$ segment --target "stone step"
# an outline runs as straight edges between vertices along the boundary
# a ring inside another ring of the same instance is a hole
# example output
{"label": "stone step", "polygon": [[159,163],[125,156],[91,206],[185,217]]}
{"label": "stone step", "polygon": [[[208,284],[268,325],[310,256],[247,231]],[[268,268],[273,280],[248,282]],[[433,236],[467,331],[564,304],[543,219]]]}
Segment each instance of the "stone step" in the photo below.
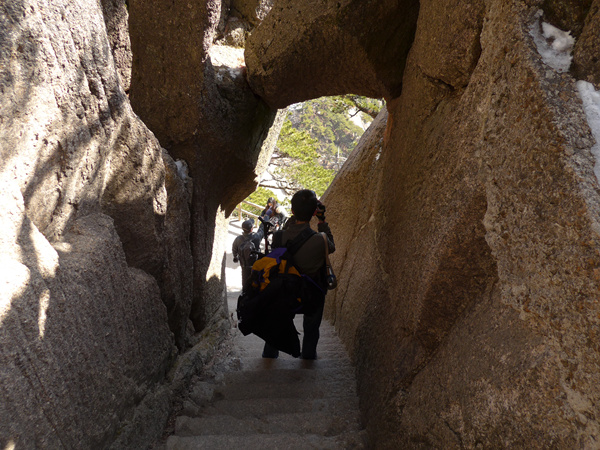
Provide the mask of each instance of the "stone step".
{"label": "stone step", "polygon": [[[233,334],[233,346],[225,359],[215,364],[212,378],[196,379],[175,421],[175,432],[159,450],[212,449],[340,449],[366,449],[366,433],[362,429],[353,366],[333,327],[324,322],[321,328],[321,336],[317,350],[318,360],[302,360],[283,353],[277,359],[261,358],[264,340],[253,335],[243,336],[237,329]],[[302,331],[302,316],[295,319],[297,330]]]}
{"label": "stone step", "polygon": [[[344,347],[338,342],[331,340],[321,340],[320,338],[317,349],[317,353],[320,353],[324,351],[335,353],[340,355],[343,357],[347,357],[347,353]],[[245,337],[237,341],[237,344],[245,350],[248,351],[261,350],[256,353],[260,356],[264,345],[264,341],[262,339],[258,340],[253,340],[246,342],[242,341],[247,337]],[[299,341],[302,343],[302,340]]]}
{"label": "stone step", "polygon": [[282,369],[288,369],[303,368],[320,371],[325,369],[338,368],[346,369],[354,371],[353,367],[348,359],[337,359],[327,358],[320,352],[317,360],[304,360],[296,358],[280,357],[276,359],[272,359],[257,357],[244,357],[240,358],[240,368],[244,371],[258,371]]}
{"label": "stone step", "polygon": [[[329,326],[322,325],[319,330],[320,335],[320,339],[324,339],[327,340],[331,339],[341,343],[339,344],[342,345],[338,335],[334,328],[329,325]],[[255,339],[260,340],[260,338],[253,334],[249,334],[245,336],[237,328],[236,339],[238,336],[243,339]],[[303,327],[302,322],[295,321],[294,324],[298,333],[300,340],[303,335]]]}
{"label": "stone step", "polygon": [[326,437],[314,435],[280,434],[266,434],[239,436],[227,435],[182,437],[178,436],[170,436],[167,441],[166,450],[228,449],[261,450],[284,450],[317,449],[323,450],[346,449],[360,449],[365,448],[365,435],[363,431],[359,431],[338,436]]}
{"label": "stone step", "polygon": [[[317,354],[320,359],[327,358],[348,359],[348,354],[341,344],[333,342],[322,342],[320,340],[317,349]],[[250,357],[249,356],[261,357],[264,345],[264,340],[246,342],[239,340],[235,342],[238,346],[237,350],[240,356]],[[294,357],[284,352],[280,352],[280,357],[295,359]]]}
{"label": "stone step", "polygon": [[219,383],[212,381],[197,381],[190,391],[189,398],[198,405],[202,405],[212,402],[218,398],[225,398],[228,392],[223,388],[227,385],[229,389],[241,389],[245,391],[254,390],[254,384],[258,385],[256,390],[269,396],[273,393],[273,397],[281,397],[281,386],[289,385],[294,386],[301,385],[298,395],[302,397],[307,397],[305,391],[315,389],[332,391],[329,396],[336,397],[342,395],[356,395],[356,384],[349,368],[334,368],[323,368],[319,370],[307,369],[264,369],[252,371],[238,371],[226,372]]}
{"label": "stone step", "polygon": [[353,369],[346,367],[330,367],[317,370],[306,368],[293,368],[289,369],[279,368],[273,368],[261,370],[247,371],[249,370],[229,372],[225,374],[224,379],[226,384],[242,383],[246,384],[251,383],[270,383],[274,384],[310,382],[335,382],[354,387],[355,383]]}
{"label": "stone step", "polygon": [[255,398],[240,400],[221,400],[206,404],[199,405],[192,401],[184,402],[180,415],[192,417],[205,417],[215,415],[226,415],[241,419],[248,417],[255,417],[262,418],[274,414],[313,413],[324,412],[333,415],[343,415],[353,411],[358,411],[358,398],[354,396],[321,399],[309,398]]}
{"label": "stone step", "polygon": [[[322,360],[328,360],[337,361],[341,363],[349,362],[347,354],[343,351],[334,349],[330,350],[324,349],[319,347],[317,350],[317,361]],[[262,358],[262,354],[263,346],[259,348],[253,349],[252,348],[248,349],[244,352],[240,352],[238,355],[239,359],[258,358],[268,360],[272,359],[281,360],[294,360],[299,361],[303,358],[295,358],[288,354],[280,352],[279,357],[277,358]],[[309,362],[313,360],[305,360]]]}
{"label": "stone step", "polygon": [[333,414],[329,412],[311,412],[284,414],[273,414],[258,418],[251,416],[240,419],[230,416],[218,415],[203,417],[193,417],[181,416],[176,419],[175,433],[179,436],[226,435],[273,434],[313,434],[323,436],[334,436],[346,432],[351,432],[361,428],[360,417],[356,411],[352,410],[341,414]]}
{"label": "stone step", "polygon": [[349,387],[339,385],[339,383],[306,383],[301,383],[282,384],[260,383],[256,383],[248,385],[225,385],[215,389],[215,395],[217,398],[230,400],[241,400],[263,398],[333,398],[355,396],[356,394],[355,390]]}
{"label": "stone step", "polygon": [[[319,345],[324,344],[330,344],[334,343],[343,349],[345,348],[339,338],[336,334],[326,333],[321,332],[319,339]],[[236,340],[241,343],[264,343],[263,339],[253,334],[249,334],[244,336],[239,330],[236,334]],[[303,333],[299,333],[298,337],[301,343],[303,338]]]}
{"label": "stone step", "polygon": [[[329,326],[324,326],[322,325],[319,330],[320,337],[324,339],[333,339],[341,343],[338,334],[333,327]],[[260,339],[255,335],[251,333],[245,336],[242,333],[237,327],[234,336],[239,337],[246,339],[251,338],[249,337]],[[303,336],[303,326],[301,322],[297,323],[295,322],[294,324],[300,338]]]}

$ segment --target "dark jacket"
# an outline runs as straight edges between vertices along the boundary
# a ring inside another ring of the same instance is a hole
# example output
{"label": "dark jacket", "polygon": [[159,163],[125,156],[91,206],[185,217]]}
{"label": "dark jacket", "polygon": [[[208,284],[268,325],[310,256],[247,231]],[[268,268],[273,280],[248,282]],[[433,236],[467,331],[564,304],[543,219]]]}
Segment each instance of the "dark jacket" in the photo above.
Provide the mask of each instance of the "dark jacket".
{"label": "dark jacket", "polygon": [[[261,241],[264,235],[264,228],[262,223],[257,232],[245,233],[239,236],[233,241],[232,248],[232,254],[234,259],[240,259],[240,265],[245,266],[244,263],[240,258],[240,248],[243,243],[248,240],[252,240],[254,246],[257,251],[259,250]],[[249,268],[252,264],[250,263]]]}

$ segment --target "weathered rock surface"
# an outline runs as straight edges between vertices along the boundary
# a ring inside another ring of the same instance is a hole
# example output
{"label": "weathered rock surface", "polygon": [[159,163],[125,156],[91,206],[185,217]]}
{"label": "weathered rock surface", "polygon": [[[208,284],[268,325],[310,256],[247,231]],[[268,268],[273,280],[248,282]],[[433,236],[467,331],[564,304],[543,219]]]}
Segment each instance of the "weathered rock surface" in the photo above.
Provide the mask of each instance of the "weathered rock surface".
{"label": "weathered rock surface", "polygon": [[[336,290],[328,293],[325,313],[334,323],[343,324],[338,330],[341,338],[346,342],[353,342],[356,331],[374,298],[379,298],[382,294],[381,290],[386,282],[381,271],[382,261],[378,260],[376,225],[382,218],[376,209],[374,200],[381,178],[383,160],[381,158],[384,147],[384,136],[388,119],[388,111],[384,108],[363,135],[359,143],[338,174],[323,199],[326,203],[328,220],[332,224],[336,246],[336,250],[329,258],[336,269],[336,275],[340,281]],[[353,308],[344,307],[344,299],[349,296]],[[354,357],[355,348],[351,344],[348,351]]]}
{"label": "weathered rock surface", "polygon": [[120,79],[120,83],[124,90],[128,91],[130,87],[132,62],[131,46],[128,29],[128,13],[126,4],[126,0],[102,0],[102,4],[105,24],[114,60]]}
{"label": "weathered rock surface", "polygon": [[[5,119],[1,127],[3,171],[13,175],[23,194],[27,215],[49,240],[59,240],[76,216],[98,211],[107,212],[115,221],[129,264],[144,270],[157,278],[175,278],[182,287],[191,281],[178,275],[176,263],[166,258],[165,238],[169,229],[180,234],[182,247],[168,249],[183,254],[190,253],[189,236],[181,226],[168,222],[189,215],[189,208],[185,201],[179,204],[174,201],[168,209],[162,148],[158,142],[132,111],[120,82],[105,30],[105,19],[97,5],[53,3],[50,9],[31,1],[28,7],[11,2],[3,5],[2,115]],[[160,288],[168,295],[179,296],[175,292],[187,287]],[[183,183],[176,178],[169,186],[175,193]],[[189,310],[192,298],[181,298],[182,305]],[[180,341],[180,324],[172,329]]]}
{"label": "weathered rock surface", "polygon": [[251,91],[245,78],[244,58],[223,58],[223,53],[233,50],[212,48],[222,16],[220,0],[193,3],[151,2],[136,0],[129,3],[131,41],[134,56],[131,95],[132,103],[136,111],[157,136],[161,143],[175,158],[185,160],[194,179],[191,223],[194,276],[194,283],[191,320],[197,331],[224,317],[226,310],[223,260],[224,240],[226,232],[225,219],[239,202],[256,188],[256,175],[263,170],[273,150],[278,130],[268,133],[276,118],[276,111],[272,110]]}
{"label": "weathered rock surface", "polygon": [[[573,73],[576,78],[581,79],[593,83],[596,89],[600,89],[600,58],[598,58],[597,49],[600,48],[600,1],[596,0],[591,5],[588,13],[583,22],[583,29],[580,35],[577,36],[577,40],[573,56]],[[589,2],[583,2],[582,7],[589,3]]]}
{"label": "weathered rock surface", "polygon": [[231,0],[231,10],[230,15],[249,23],[250,26],[255,27],[264,19],[273,6],[274,0]]}
{"label": "weathered rock surface", "polygon": [[392,98],[398,95],[402,88],[402,75],[407,55],[411,45],[419,9],[419,2],[414,0],[367,2],[355,0],[315,0],[299,2],[292,0],[283,0],[277,2],[268,15],[253,32],[246,47],[246,61],[248,68],[248,78],[253,90],[273,108],[280,108],[296,102],[325,95],[352,93],[378,98]]}
{"label": "weathered rock surface", "polygon": [[[401,81],[402,91],[375,90],[388,99],[388,119],[384,133],[381,116],[324,197],[337,242],[333,259],[341,283],[327,308],[357,364],[361,404],[375,448],[417,448],[595,447],[600,439],[599,378],[600,353],[594,339],[598,326],[600,290],[599,184],[593,172],[592,138],[575,85],[576,79],[568,73],[559,73],[542,61],[530,32],[537,24],[537,8],[547,9],[544,19],[563,29],[568,26],[576,38],[574,74],[597,83],[594,47],[598,26],[597,2],[549,1],[427,1],[421,1],[416,31],[405,68],[387,66]],[[335,27],[330,2],[312,3],[313,11],[298,20],[300,39],[277,27],[292,29],[291,5],[276,6],[252,36],[247,56],[251,84],[270,104],[279,106],[310,97],[348,90],[348,57],[336,39],[308,39]],[[375,81],[361,87],[367,78],[356,77],[352,92],[365,93],[384,82],[373,70]],[[325,55],[338,68],[314,69],[314,62]],[[355,34],[367,42],[376,35],[366,25]],[[320,83],[324,70],[329,70],[330,85]],[[401,18],[388,8],[389,20]],[[343,61],[329,57],[337,49]]]}
{"label": "weathered rock surface", "polygon": [[[2,312],[0,320],[3,405],[0,415],[2,446],[47,447],[106,446],[114,437],[120,422],[127,419],[149,389],[162,380],[176,353],[171,330],[182,348],[191,304],[191,278],[178,267],[191,255],[188,230],[178,221],[189,220],[188,200],[176,201],[173,197],[182,195],[183,182],[172,168],[166,169],[163,159],[170,161],[153,135],[132,111],[121,83],[127,75],[119,75],[106,31],[109,19],[96,2],[57,2],[50,5],[43,1],[5,2],[0,6],[0,117],[2,216]],[[172,320],[181,308],[188,311],[178,317]]]}
{"label": "weathered rock surface", "polygon": [[244,49],[247,37],[254,27],[256,27],[266,16],[272,7],[274,0],[231,0],[229,7],[229,15],[225,17],[222,16],[222,22],[218,28],[217,43]]}
{"label": "weathered rock surface", "polygon": [[[220,81],[220,71],[204,59],[213,31],[221,16],[220,1],[207,4],[208,13],[198,28],[207,41],[188,41],[182,60],[189,61],[193,69],[176,73],[183,83],[199,81],[192,103],[182,102],[190,97],[167,84],[168,93],[187,120],[173,134],[193,126],[203,132],[180,135],[204,149],[206,160],[189,158],[196,173],[186,173],[184,160],[173,161],[194,152],[167,152],[130,106],[128,95],[132,60],[128,32],[128,10],[124,0],[68,1],[14,0],[0,3],[0,202],[2,206],[0,248],[2,283],[0,287],[0,391],[4,400],[0,407],[0,447],[105,448],[118,436],[117,447],[138,448],[161,433],[174,392],[210,355],[211,350],[202,350],[202,357],[183,355],[175,368],[171,368],[177,354],[195,343],[202,346],[208,332],[212,348],[224,331],[226,308],[223,298],[223,245],[214,231],[226,213],[253,185],[255,165],[264,163],[261,148],[274,114],[248,90],[239,67],[233,78]],[[158,121],[173,125],[173,113],[166,108],[158,112]],[[220,178],[222,182],[192,202],[194,186],[198,192]],[[203,319],[190,326],[193,295],[198,299],[194,312]],[[197,70],[209,73],[213,84],[206,88]],[[194,273],[202,275],[210,288],[194,285]],[[158,73],[170,73],[172,60],[165,58]],[[189,16],[183,13],[169,31],[181,28]],[[176,42],[179,35],[163,35],[165,45]],[[192,257],[192,232],[196,237],[197,261]],[[199,117],[213,117],[212,127],[205,127]],[[233,168],[228,179],[220,173],[227,167]],[[244,96],[238,97],[236,87],[243,86]],[[129,13],[136,10],[135,2],[129,2]],[[157,42],[147,39],[150,52]],[[166,376],[175,370],[177,382]],[[239,146],[227,148],[237,138]],[[189,175],[200,176],[194,183]]]}
{"label": "weathered rock surface", "polygon": [[[12,240],[14,250],[2,254],[2,295],[10,295],[2,307],[0,334],[1,350],[0,388],[3,400],[0,409],[0,441],[3,447],[20,446],[25,448],[104,447],[113,439],[119,422],[144,395],[144,386],[151,386],[161,379],[176,354],[166,320],[166,313],[156,281],[141,270],[128,267],[113,221],[107,215],[93,214],[77,219],[63,239],[52,246],[23,213],[23,203],[9,202],[19,195],[18,186],[11,191],[3,190],[4,215],[2,220],[3,248]],[[21,222],[12,221],[13,217],[22,217]]]}
{"label": "weathered rock surface", "polygon": [[[207,372],[193,381],[178,413],[171,434],[153,449],[246,448],[250,449],[279,448],[356,449],[368,448],[359,410],[354,371],[344,347],[332,326],[325,321],[322,325],[318,349],[319,359],[311,361],[298,359],[282,353],[278,359],[261,359],[264,341],[253,334],[245,336],[236,328],[232,328],[230,337],[219,352],[221,356]],[[230,292],[229,301],[231,309],[235,308],[239,292]],[[296,328],[302,333],[302,316],[295,318]]]}

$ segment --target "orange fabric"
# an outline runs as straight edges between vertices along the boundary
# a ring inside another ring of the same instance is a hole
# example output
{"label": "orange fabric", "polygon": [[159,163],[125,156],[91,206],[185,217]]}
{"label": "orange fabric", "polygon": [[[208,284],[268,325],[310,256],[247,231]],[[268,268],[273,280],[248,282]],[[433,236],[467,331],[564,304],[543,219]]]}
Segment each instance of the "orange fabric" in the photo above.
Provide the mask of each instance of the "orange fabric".
{"label": "orange fabric", "polygon": [[[286,269],[287,261],[288,260],[282,259],[280,263],[278,264],[276,259],[271,257],[264,257],[257,260],[252,266],[252,270],[261,273],[260,280],[260,286],[257,286],[255,281],[252,283],[255,288],[259,287],[262,292],[269,283],[270,272],[274,267],[279,266],[279,272],[284,273]],[[295,275],[300,276],[300,274],[296,268],[292,266],[287,273]]]}

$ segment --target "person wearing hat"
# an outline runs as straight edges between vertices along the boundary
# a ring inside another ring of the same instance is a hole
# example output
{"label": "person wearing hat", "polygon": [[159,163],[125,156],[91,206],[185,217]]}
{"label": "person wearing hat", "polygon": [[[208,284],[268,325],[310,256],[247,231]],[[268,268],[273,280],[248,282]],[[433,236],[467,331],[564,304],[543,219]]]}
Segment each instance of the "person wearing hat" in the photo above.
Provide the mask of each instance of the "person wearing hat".
{"label": "person wearing hat", "polygon": [[243,235],[237,236],[232,245],[233,263],[240,263],[242,270],[242,289],[246,290],[249,285],[252,267],[257,258],[261,240],[264,235],[264,228],[261,224],[257,232],[253,232],[254,224],[254,219],[248,219],[242,223]]}

